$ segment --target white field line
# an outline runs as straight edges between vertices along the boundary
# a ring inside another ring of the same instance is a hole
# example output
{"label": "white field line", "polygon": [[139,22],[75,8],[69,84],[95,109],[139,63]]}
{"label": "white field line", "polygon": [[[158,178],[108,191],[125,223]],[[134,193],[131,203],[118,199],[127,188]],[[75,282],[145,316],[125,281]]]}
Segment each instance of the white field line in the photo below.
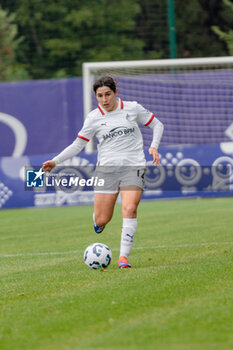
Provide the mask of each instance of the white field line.
{"label": "white field line", "polygon": [[[233,242],[205,242],[203,243],[183,244],[182,244],[171,246],[162,245],[160,246],[140,247],[135,247],[132,249],[136,250],[140,250],[161,249],[166,249],[187,248],[194,247],[211,246],[232,245],[233,245]],[[83,253],[83,251],[81,250],[69,250],[71,251],[57,252],[43,252],[31,253],[11,254],[0,254],[0,258],[12,258],[23,257],[44,256],[49,256],[66,255],[70,255]],[[119,249],[112,249],[112,251],[119,251]]]}

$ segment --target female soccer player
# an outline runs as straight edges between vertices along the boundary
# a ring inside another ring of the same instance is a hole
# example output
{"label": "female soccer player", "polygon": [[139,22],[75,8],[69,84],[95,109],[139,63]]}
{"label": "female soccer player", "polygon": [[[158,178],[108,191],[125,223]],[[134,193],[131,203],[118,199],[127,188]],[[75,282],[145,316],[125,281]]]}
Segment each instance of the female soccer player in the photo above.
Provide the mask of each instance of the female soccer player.
{"label": "female soccer player", "polygon": [[137,209],[143,192],[145,171],[146,163],[143,148],[143,139],[138,124],[141,123],[153,129],[153,139],[149,151],[153,158],[153,163],[160,165],[159,155],[157,150],[163,133],[163,124],[149,111],[136,102],[123,101],[117,97],[118,93],[116,83],[111,76],[103,76],[96,80],[93,87],[99,106],[89,113],[86,120],[75,141],[54,158],[43,163],[43,171],[50,171],[57,165],[81,152],[88,141],[95,136],[98,138],[98,160],[97,165],[105,167],[104,173],[107,184],[106,188],[102,190],[99,188],[95,190],[94,199],[94,212],[93,216],[95,233],[101,233],[112,217],[116,200],[120,191],[122,203],[122,212],[123,222],[121,235],[120,254],[118,262],[119,268],[131,268],[128,259],[134,240],[137,228]]}

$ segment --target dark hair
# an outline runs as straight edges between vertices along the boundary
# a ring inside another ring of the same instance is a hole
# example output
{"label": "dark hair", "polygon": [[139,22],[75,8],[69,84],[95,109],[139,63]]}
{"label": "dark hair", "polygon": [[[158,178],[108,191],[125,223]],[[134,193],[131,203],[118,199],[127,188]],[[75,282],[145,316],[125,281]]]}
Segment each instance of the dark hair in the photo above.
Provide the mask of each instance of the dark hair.
{"label": "dark hair", "polygon": [[98,78],[93,85],[93,89],[96,95],[96,93],[97,89],[101,87],[105,86],[109,87],[115,94],[117,88],[117,84],[115,80],[110,76],[102,76]]}

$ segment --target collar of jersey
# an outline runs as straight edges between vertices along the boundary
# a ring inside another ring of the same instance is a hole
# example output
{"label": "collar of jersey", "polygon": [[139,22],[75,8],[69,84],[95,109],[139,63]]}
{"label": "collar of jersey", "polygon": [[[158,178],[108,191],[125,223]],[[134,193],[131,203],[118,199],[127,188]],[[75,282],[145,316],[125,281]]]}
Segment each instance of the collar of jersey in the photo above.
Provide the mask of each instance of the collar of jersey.
{"label": "collar of jersey", "polygon": [[99,109],[102,115],[104,115],[109,114],[118,110],[123,109],[124,105],[123,106],[123,102],[119,97],[118,99],[118,106],[116,110],[109,112],[105,110],[102,106],[98,105],[98,109]]}

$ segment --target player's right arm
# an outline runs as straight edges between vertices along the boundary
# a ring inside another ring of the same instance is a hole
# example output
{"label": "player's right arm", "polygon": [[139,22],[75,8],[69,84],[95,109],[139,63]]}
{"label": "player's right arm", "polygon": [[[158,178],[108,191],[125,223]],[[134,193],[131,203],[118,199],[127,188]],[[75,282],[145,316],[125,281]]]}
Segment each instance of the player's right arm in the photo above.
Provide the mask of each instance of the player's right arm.
{"label": "player's right arm", "polygon": [[60,164],[66,160],[73,157],[74,156],[81,152],[86,145],[87,142],[94,136],[95,132],[93,128],[93,122],[89,119],[91,118],[87,118],[85,121],[83,126],[78,135],[76,139],[72,144],[67,147],[59,154],[51,160],[49,160],[43,163],[42,168],[46,173],[46,171],[50,172],[55,166]]}
{"label": "player's right arm", "polygon": [[43,163],[42,169],[46,172],[46,171],[50,172],[55,166],[60,164],[66,160],[73,157],[74,156],[81,152],[86,145],[87,142],[88,141],[83,139],[78,136],[76,140],[70,145],[67,147],[59,154],[51,160],[49,160]]}
{"label": "player's right arm", "polygon": [[51,160],[47,160],[49,161],[44,162],[42,166],[42,170],[44,170],[46,172],[50,172],[56,165],[55,161]]}

